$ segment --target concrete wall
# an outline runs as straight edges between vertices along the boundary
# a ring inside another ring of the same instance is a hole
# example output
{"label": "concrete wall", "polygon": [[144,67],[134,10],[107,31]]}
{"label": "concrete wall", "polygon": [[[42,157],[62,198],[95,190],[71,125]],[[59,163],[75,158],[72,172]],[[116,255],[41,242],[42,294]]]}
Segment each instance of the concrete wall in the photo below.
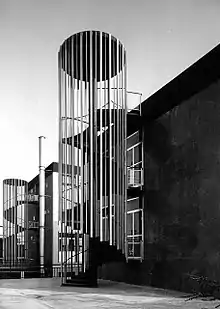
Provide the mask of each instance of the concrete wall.
{"label": "concrete wall", "polygon": [[52,261],[53,265],[57,265],[60,261],[59,261],[58,242],[59,224],[59,188],[58,177],[58,173],[53,173],[53,237],[53,242]]}
{"label": "concrete wall", "polygon": [[[183,287],[186,283],[184,273],[188,271],[206,275],[213,279],[220,279],[219,257],[220,253],[220,236],[219,227],[220,211],[219,207],[220,201],[220,192],[219,188],[220,172],[220,82],[214,84],[162,117],[151,126],[146,126],[145,143],[145,160],[147,169],[145,174],[146,186],[146,198],[145,202],[147,232],[145,236],[148,244],[145,249],[147,257],[159,260],[154,267],[154,273],[163,272],[165,277],[169,277],[172,272],[173,281],[172,286],[179,285]],[[161,281],[159,275],[155,277],[154,284],[159,285]],[[151,179],[153,184],[149,184]]]}
{"label": "concrete wall", "polygon": [[52,262],[53,242],[53,177],[52,173],[48,175],[46,175],[45,184],[45,196],[46,194],[45,201],[45,238],[44,243],[45,257],[44,261],[45,267],[50,267],[52,266]]}
{"label": "concrete wall", "polygon": [[144,209],[145,231],[145,259],[143,263],[135,262],[121,265],[115,264],[101,267],[100,276],[106,278],[142,284],[149,284],[160,287],[184,290],[190,290],[191,284],[187,278],[186,272],[206,275],[213,279],[220,280],[220,224],[220,192],[219,188],[220,180],[220,81],[209,87],[166,114],[152,124],[145,124],[144,152],[145,160],[145,202]]}

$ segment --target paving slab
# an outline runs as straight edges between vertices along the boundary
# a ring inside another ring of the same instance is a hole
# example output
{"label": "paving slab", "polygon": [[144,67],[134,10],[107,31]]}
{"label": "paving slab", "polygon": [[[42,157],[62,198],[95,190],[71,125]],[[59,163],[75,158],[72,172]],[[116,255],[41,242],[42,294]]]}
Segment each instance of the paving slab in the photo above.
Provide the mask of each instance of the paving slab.
{"label": "paving slab", "polygon": [[69,309],[108,308],[148,309],[165,308],[188,308],[195,309],[213,308],[220,302],[216,301],[204,301],[197,299],[186,302],[184,298],[185,294],[179,292],[143,286],[137,286],[110,281],[100,280],[98,288],[68,287],[60,287],[60,278],[54,278],[50,279],[16,279],[0,280],[0,309],[48,309],[52,308],[59,309]]}

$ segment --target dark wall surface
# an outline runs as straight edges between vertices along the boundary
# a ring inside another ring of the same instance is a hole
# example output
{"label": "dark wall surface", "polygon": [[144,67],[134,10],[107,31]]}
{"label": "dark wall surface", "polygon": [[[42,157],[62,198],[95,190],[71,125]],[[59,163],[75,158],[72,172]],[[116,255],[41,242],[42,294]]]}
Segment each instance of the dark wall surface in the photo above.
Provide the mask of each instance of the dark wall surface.
{"label": "dark wall surface", "polygon": [[145,187],[146,239],[145,256],[155,259],[152,271],[152,285],[166,285],[183,289],[187,284],[185,274],[191,272],[206,275],[213,279],[220,279],[219,259],[220,249],[220,232],[219,227],[220,211],[219,207],[220,199],[219,183],[220,179],[220,159],[219,155],[220,145],[220,82],[214,84],[166,114],[150,126],[146,125],[145,136],[145,163],[146,167],[145,178]]}
{"label": "dark wall surface", "polygon": [[[0,238],[0,259],[4,259],[3,258],[3,238]],[[0,261],[1,264],[1,260]]]}
{"label": "dark wall surface", "polygon": [[53,179],[52,174],[50,174],[46,177],[45,184],[45,193],[47,197],[45,199],[45,241],[44,245],[45,255],[45,267],[51,267],[52,265],[52,260],[53,240],[52,242],[53,236],[53,232],[52,230],[53,224]]}
{"label": "dark wall surface", "polygon": [[[27,235],[28,239],[28,258],[31,262],[31,266],[32,265],[36,266],[39,265],[39,228],[31,228],[29,227]],[[39,222],[39,204],[37,203],[29,203],[28,206],[28,221],[31,222]]]}
{"label": "dark wall surface", "polygon": [[209,276],[212,279],[220,280],[220,191],[219,187],[220,179],[220,81],[210,86],[153,122],[144,124],[145,134],[144,144],[145,176],[145,193],[144,218],[145,232],[145,258],[143,263],[130,263],[122,266],[115,264],[101,267],[100,276],[114,277],[118,280],[130,282],[137,284],[149,284],[160,287],[184,290],[190,290],[191,284],[187,278],[187,273],[195,273]]}

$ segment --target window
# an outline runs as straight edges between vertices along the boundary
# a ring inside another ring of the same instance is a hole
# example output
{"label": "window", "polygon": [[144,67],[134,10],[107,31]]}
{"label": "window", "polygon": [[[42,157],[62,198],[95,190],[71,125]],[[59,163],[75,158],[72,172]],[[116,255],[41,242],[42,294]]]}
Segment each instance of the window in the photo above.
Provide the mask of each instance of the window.
{"label": "window", "polygon": [[[67,226],[72,227],[72,220],[74,220],[73,229],[74,230],[79,230],[80,228],[80,217],[81,211],[80,204],[74,206],[74,211],[71,210],[73,209],[67,209],[66,212],[66,219],[65,216],[65,211],[62,211],[62,221],[64,224],[65,222]],[[74,214],[74,218],[73,216]]]}
{"label": "window", "polygon": [[129,148],[133,146],[131,145],[134,145],[138,143],[139,141],[140,143],[140,135],[138,130],[137,132],[136,132],[128,137],[127,140],[127,147]]}
{"label": "window", "polygon": [[69,251],[74,251],[75,247],[75,244],[74,239],[69,239],[68,250]]}
{"label": "window", "polygon": [[140,167],[140,163],[142,162],[142,143],[140,142],[127,149],[127,166],[130,167]]}
{"label": "window", "polygon": [[143,182],[142,167],[143,163],[142,162],[142,144],[143,143],[139,142],[127,149],[127,160],[128,172],[127,170],[128,178],[128,186],[131,187],[137,187],[142,186]]}
{"label": "window", "polygon": [[73,225],[72,224],[72,209],[67,209],[67,221],[66,225],[69,226]]}
{"label": "window", "polygon": [[139,197],[135,197],[135,198],[128,199],[127,202],[127,210],[128,212],[134,210],[139,209],[140,207],[140,201]]}
{"label": "window", "polygon": [[143,224],[142,220],[143,216],[143,210],[141,209],[133,209],[135,210],[128,211],[127,214],[127,258],[130,259],[138,259],[142,260],[143,258]]}
{"label": "window", "polygon": [[17,255],[18,259],[23,259],[25,256],[25,248],[23,244],[18,244],[17,247]]}

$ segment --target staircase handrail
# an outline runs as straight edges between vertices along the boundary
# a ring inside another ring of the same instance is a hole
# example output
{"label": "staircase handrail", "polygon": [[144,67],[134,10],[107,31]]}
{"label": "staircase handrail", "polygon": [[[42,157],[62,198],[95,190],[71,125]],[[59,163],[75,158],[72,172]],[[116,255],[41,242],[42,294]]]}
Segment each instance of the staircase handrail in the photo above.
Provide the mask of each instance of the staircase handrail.
{"label": "staircase handrail", "polygon": [[78,256],[82,253],[84,253],[88,251],[89,251],[90,248],[85,249],[87,250],[81,251],[73,255],[70,256],[72,257],[70,257],[65,261],[61,264],[63,265],[68,263],[67,262],[71,259],[76,256]]}

